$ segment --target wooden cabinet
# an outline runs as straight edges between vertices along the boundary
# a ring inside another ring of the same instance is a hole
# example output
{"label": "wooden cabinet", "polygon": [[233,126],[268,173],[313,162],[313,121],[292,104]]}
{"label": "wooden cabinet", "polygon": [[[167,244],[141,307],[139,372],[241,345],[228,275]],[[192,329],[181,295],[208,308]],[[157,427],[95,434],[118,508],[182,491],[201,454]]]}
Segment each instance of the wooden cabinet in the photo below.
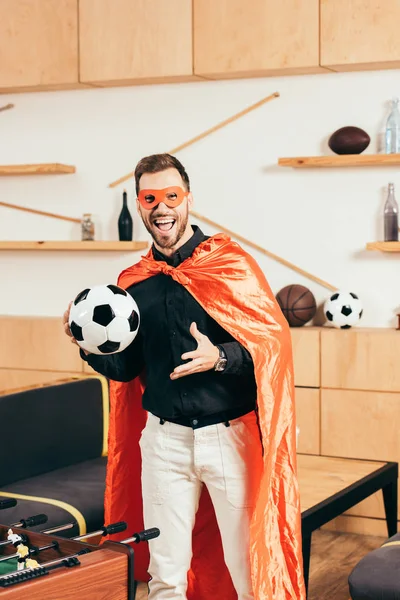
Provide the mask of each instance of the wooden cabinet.
{"label": "wooden cabinet", "polygon": [[318,388],[320,385],[320,328],[313,327],[290,328],[292,343],[294,366],[294,370],[295,386],[312,387]]}
{"label": "wooden cabinet", "polygon": [[321,65],[337,71],[372,69],[397,68],[400,66],[400,38],[399,33],[400,11],[400,2],[396,0],[321,0]]}
{"label": "wooden cabinet", "polygon": [[13,390],[34,386],[40,386],[52,382],[68,380],[82,375],[74,372],[71,373],[55,371],[16,369],[6,369],[0,368],[0,394]]}
{"label": "wooden cabinet", "polygon": [[321,386],[325,388],[336,388],[362,390],[393,391],[400,391],[400,370],[399,366],[400,350],[400,337],[399,332],[393,329],[373,328],[353,328],[347,331],[330,328],[321,328]]}
{"label": "wooden cabinet", "polygon": [[[400,393],[396,393],[365,391],[331,390],[321,389],[321,455],[355,458],[359,459],[400,462]],[[376,493],[346,513],[363,517],[384,518],[383,502],[381,493]],[[400,519],[400,505],[398,515]]]}
{"label": "wooden cabinet", "polygon": [[300,429],[297,448],[300,453],[311,454],[320,454],[320,392],[319,388],[320,382],[320,329],[315,327],[290,328],[292,341],[294,368],[296,416],[297,425]]}
{"label": "wooden cabinet", "polygon": [[78,23],[77,0],[1,0],[0,5],[0,92],[52,89],[74,87],[78,87]]}
{"label": "wooden cabinet", "polygon": [[78,347],[70,342],[64,331],[61,318],[51,317],[19,316],[0,316],[0,368],[13,370],[24,369],[35,371],[53,371],[62,373],[83,372],[83,362],[80,357]]}
{"label": "wooden cabinet", "polygon": [[295,388],[296,421],[299,428],[298,444],[297,448],[298,452],[305,454],[320,454],[320,390],[311,388]]}
{"label": "wooden cabinet", "polygon": [[319,0],[286,0],[282,2],[271,0],[194,0],[194,72],[199,75],[216,79],[225,78],[263,76],[271,74],[312,73],[320,71],[319,60]]}
{"label": "wooden cabinet", "polygon": [[192,3],[186,0],[80,0],[79,9],[80,81],[100,85],[126,85],[134,83],[181,81],[193,79],[192,32]]}

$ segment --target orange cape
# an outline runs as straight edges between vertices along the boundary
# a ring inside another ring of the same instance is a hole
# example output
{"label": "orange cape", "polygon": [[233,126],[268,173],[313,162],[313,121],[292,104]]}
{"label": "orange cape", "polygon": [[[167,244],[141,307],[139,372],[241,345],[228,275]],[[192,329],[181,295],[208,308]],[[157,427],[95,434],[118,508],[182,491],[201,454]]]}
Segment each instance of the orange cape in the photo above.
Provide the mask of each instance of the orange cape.
{"label": "orange cape", "polygon": [[[151,251],[137,263],[120,274],[118,284],[125,289],[151,276],[161,273],[167,274],[184,287],[216,321],[249,351],[253,360],[257,385],[257,399],[264,454],[259,490],[250,528],[250,559],[255,600],[305,600],[301,547],[301,517],[297,476],[293,366],[290,330],[263,273],[253,258],[226,235],[217,234],[200,244],[191,256],[175,268],[162,261],[155,261]],[[143,529],[142,503],[140,478],[141,462],[138,441],[147,416],[140,399],[144,389],[144,380],[138,377],[129,383],[111,382],[111,398],[108,464],[105,501],[105,524],[125,520],[131,532]],[[223,600],[236,600],[237,596],[223,559],[221,539],[209,495],[204,485],[193,534],[193,559],[188,578],[188,600],[208,600],[216,595]],[[135,576],[137,580],[148,581],[148,548],[145,543],[135,547]],[[160,530],[162,536],[162,523],[154,523]],[[123,539],[124,533],[113,539]]]}

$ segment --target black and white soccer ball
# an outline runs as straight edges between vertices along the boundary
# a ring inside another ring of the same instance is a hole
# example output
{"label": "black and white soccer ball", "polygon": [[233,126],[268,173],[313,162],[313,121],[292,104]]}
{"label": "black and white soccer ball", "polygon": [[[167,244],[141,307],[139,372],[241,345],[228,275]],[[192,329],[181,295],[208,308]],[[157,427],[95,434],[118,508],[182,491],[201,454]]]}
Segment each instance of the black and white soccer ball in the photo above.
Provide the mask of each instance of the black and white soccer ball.
{"label": "black and white soccer ball", "polygon": [[93,354],[102,355],[114,354],[123,351],[135,338],[138,332],[140,320],[139,310],[134,298],[123,289],[115,285],[100,285],[85,289],[78,294],[72,304],[69,317],[69,324],[71,332],[80,347],[84,350]]}
{"label": "black and white soccer ball", "polygon": [[336,328],[347,329],[353,326],[361,319],[363,312],[363,307],[361,302],[357,295],[351,292],[338,291],[331,295],[326,301],[324,305],[324,313],[327,320]]}

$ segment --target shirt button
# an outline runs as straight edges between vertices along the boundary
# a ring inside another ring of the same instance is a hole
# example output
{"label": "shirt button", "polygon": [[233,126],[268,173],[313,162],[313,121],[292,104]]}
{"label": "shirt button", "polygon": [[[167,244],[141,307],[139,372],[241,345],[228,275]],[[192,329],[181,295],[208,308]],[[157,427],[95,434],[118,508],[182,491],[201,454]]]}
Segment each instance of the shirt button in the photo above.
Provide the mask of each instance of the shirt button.
{"label": "shirt button", "polygon": [[197,419],[193,419],[192,421],[192,425],[196,426],[198,424],[198,420]]}

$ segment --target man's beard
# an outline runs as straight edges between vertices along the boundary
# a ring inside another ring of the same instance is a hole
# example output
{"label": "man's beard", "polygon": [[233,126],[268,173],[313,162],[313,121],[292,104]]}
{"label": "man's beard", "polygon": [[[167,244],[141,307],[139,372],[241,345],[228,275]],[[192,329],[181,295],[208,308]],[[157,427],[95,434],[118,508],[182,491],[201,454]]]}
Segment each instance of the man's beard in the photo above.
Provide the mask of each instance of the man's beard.
{"label": "man's beard", "polygon": [[174,217],[175,219],[175,223],[173,227],[177,227],[176,233],[173,237],[165,236],[162,231],[158,230],[156,226],[149,222],[143,220],[145,226],[147,230],[150,234],[153,239],[160,248],[169,249],[174,247],[179,241],[183,235],[186,229],[188,221],[189,215],[189,211],[187,210],[185,215],[179,219]]}

